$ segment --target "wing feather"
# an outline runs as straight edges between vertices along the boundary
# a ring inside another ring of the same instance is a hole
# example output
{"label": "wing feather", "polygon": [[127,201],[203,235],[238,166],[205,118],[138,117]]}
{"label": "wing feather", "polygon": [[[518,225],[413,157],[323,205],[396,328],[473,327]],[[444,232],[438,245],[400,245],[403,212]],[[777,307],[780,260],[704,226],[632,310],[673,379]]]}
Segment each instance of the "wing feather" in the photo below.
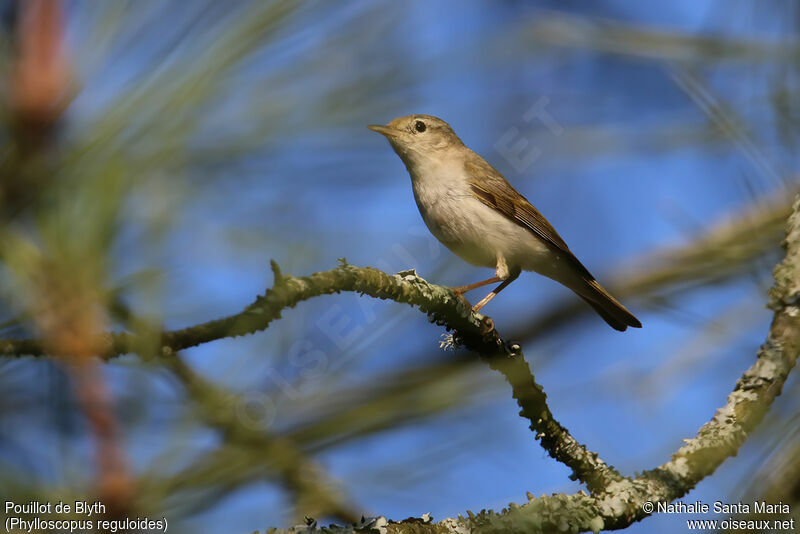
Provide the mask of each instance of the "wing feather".
{"label": "wing feather", "polygon": [[510,220],[527,229],[547,244],[551,248],[561,252],[590,280],[595,279],[569,249],[564,241],[552,226],[544,217],[525,197],[515,190],[499,172],[481,157],[473,152],[465,164],[465,170],[470,182],[470,186],[476,198],[498,211]]}

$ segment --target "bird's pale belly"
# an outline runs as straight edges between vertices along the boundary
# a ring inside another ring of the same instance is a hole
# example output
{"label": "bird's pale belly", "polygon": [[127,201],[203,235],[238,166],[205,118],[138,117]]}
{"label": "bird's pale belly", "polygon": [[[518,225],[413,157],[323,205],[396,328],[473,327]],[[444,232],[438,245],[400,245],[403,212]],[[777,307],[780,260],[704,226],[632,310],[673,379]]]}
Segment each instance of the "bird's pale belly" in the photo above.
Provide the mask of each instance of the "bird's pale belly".
{"label": "bird's pale belly", "polygon": [[469,194],[465,196],[450,194],[437,197],[435,204],[428,206],[418,200],[418,207],[427,226],[436,238],[461,258],[474,265],[494,268],[501,264],[506,264],[512,269],[516,268],[537,271],[548,276],[554,266],[552,251],[529,231],[491,208]]}

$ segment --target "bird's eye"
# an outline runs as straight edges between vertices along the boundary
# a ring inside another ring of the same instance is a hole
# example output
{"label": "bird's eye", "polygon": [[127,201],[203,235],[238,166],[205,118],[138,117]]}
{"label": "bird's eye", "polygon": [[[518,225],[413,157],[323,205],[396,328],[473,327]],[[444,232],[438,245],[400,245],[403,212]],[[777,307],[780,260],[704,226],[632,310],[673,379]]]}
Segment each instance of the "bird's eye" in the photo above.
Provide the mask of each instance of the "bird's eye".
{"label": "bird's eye", "polygon": [[417,120],[414,125],[416,130],[416,131],[421,133],[426,131],[426,126],[424,122],[419,120]]}

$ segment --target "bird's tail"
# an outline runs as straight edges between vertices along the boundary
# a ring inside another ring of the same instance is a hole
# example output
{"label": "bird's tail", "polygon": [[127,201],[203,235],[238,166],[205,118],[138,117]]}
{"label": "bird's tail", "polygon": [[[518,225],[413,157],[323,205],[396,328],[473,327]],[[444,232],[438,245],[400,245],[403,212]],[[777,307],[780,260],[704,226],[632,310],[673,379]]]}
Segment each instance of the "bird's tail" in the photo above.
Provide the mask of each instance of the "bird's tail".
{"label": "bird's tail", "polygon": [[641,322],[601,286],[594,280],[586,280],[580,291],[577,291],[578,295],[584,300],[613,328],[619,331],[625,331],[628,326],[639,328],[642,326]]}

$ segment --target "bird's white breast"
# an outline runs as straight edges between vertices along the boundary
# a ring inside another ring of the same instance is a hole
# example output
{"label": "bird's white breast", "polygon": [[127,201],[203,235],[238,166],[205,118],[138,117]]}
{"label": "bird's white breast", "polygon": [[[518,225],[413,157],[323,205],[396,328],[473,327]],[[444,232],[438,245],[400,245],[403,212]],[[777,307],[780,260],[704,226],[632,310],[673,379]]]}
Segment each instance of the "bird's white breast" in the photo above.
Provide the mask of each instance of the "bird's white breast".
{"label": "bird's white breast", "polygon": [[499,265],[508,265],[511,269],[518,268],[542,272],[548,270],[550,250],[528,230],[512,221],[502,214],[476,198],[469,185],[463,163],[463,154],[444,151],[433,158],[428,158],[424,161],[415,161],[409,171],[412,177],[414,195],[422,217],[431,232],[446,246],[466,261],[475,265],[495,268]]}

